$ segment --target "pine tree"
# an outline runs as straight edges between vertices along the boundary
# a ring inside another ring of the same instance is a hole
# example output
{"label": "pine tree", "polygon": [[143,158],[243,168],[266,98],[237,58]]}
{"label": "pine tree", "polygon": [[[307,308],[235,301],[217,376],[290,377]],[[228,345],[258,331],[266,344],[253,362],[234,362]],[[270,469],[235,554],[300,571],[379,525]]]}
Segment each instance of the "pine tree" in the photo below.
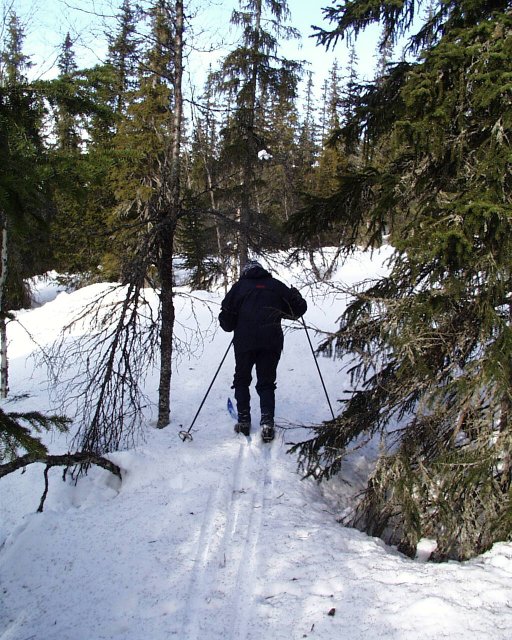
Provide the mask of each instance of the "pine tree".
{"label": "pine tree", "polygon": [[24,53],[23,48],[25,37],[25,29],[20,19],[15,11],[9,11],[7,20],[4,41],[5,46],[2,51],[0,67],[3,85],[11,86],[15,86],[27,83],[27,73],[32,65],[29,57]]}
{"label": "pine tree", "polygon": [[350,50],[347,73],[347,80],[342,97],[342,118],[344,124],[349,121],[354,114],[352,102],[350,98],[358,82],[358,58],[356,49],[353,44]]}
{"label": "pine tree", "polygon": [[137,23],[140,18],[139,11],[132,6],[131,0],[123,0],[118,19],[118,28],[114,34],[108,33],[107,37],[109,41],[107,62],[112,68],[114,77],[113,86],[113,103],[114,113],[119,116],[126,115],[126,110],[134,96],[138,82],[138,72],[140,61],[140,39],[137,35]]}
{"label": "pine tree", "polygon": [[43,118],[42,102],[32,87],[28,85],[25,71],[31,64],[23,52],[23,27],[15,14],[11,12],[0,56],[0,154],[2,158],[0,165],[0,375],[0,396],[5,397],[8,392],[8,374],[6,320],[9,316],[9,311],[26,305],[30,301],[25,280],[44,268],[48,243],[48,222],[53,208],[48,157],[42,140]]}
{"label": "pine tree", "polygon": [[341,80],[337,60],[335,60],[331,68],[329,75],[327,89],[325,118],[326,116],[325,130],[328,138],[336,131],[340,128],[341,121],[340,114],[340,110],[342,99]]}
{"label": "pine tree", "polygon": [[[76,344],[77,353],[86,352],[84,369],[79,376],[87,381],[79,389],[80,428],[75,438],[81,449],[96,454],[115,450],[123,444],[134,441],[136,432],[141,428],[143,404],[142,382],[147,370],[155,361],[159,349],[160,372],[157,428],[163,428],[170,423],[170,385],[172,368],[174,317],[174,255],[177,225],[185,213],[181,181],[183,106],[181,89],[183,69],[184,10],[182,1],[154,0],[149,11],[151,27],[137,90],[125,116],[121,118],[112,141],[117,162],[111,177],[117,201],[117,229],[112,229],[112,237],[124,243],[124,252],[119,257],[119,280],[126,293],[119,304],[110,305],[105,312],[96,310],[91,321],[96,331],[94,340]],[[149,318],[144,290],[148,286],[158,289],[159,299],[158,318]]]}
{"label": "pine tree", "polygon": [[282,225],[299,206],[297,183],[298,173],[298,156],[299,116],[296,103],[298,78],[294,75],[287,80],[283,78],[281,87],[269,97],[264,109],[265,119],[261,127],[263,137],[266,142],[260,162],[260,183],[256,190],[258,206],[258,232],[263,237],[267,234],[266,247],[282,248]]}
{"label": "pine tree", "polygon": [[343,93],[341,79],[337,61],[335,59],[323,86],[322,102],[323,101],[321,126],[322,136],[322,148],[318,156],[317,164],[311,186],[308,192],[309,196],[320,197],[329,197],[338,189],[340,176],[347,168],[347,158],[343,148],[338,142],[338,134],[341,126],[342,114]]}
{"label": "pine tree", "polygon": [[212,228],[206,221],[201,210],[194,214],[190,213],[180,220],[177,231],[176,243],[179,247],[180,255],[184,257],[183,266],[189,274],[188,283],[192,290],[209,289],[218,275],[218,264],[213,260],[215,246]]}
{"label": "pine tree", "polygon": [[132,221],[123,237],[126,252],[121,263],[122,279],[142,287],[154,268],[157,274],[161,305],[160,344],[160,373],[158,427],[166,427],[170,418],[170,384],[172,365],[174,314],[173,291],[173,266],[174,246],[178,222],[184,214],[182,197],[181,144],[184,119],[182,89],[183,61],[184,10],[182,1],[155,0],[148,13],[151,19],[151,44],[141,69],[139,89],[134,101],[128,108],[128,116],[119,127],[115,142],[117,151],[125,156],[116,169],[116,194],[121,204],[119,210],[124,219]]}
{"label": "pine tree", "polygon": [[388,32],[384,29],[377,47],[376,55],[377,63],[375,70],[375,78],[376,82],[380,81],[382,77],[386,75],[387,67],[392,64],[394,46],[392,38]]}
{"label": "pine tree", "polygon": [[300,125],[298,144],[299,163],[302,168],[302,180],[303,184],[307,184],[311,171],[318,159],[319,149],[318,131],[319,127],[316,117],[317,108],[314,93],[314,87],[313,74],[310,70],[307,75],[307,80],[304,99],[303,116]]}
{"label": "pine tree", "polygon": [[3,297],[4,311],[25,305],[28,300],[24,280],[45,265],[48,254],[47,224],[53,210],[50,187],[50,171],[47,152],[43,144],[43,105],[37,92],[28,82],[26,74],[31,65],[29,58],[23,53],[24,29],[16,14],[11,11],[0,55],[0,142],[2,149],[2,159],[0,171],[0,210],[2,214],[2,225],[7,234],[7,272]]}
{"label": "pine tree", "polygon": [[[360,92],[358,110],[345,132],[387,152],[341,181],[341,189],[315,211],[323,227],[350,220],[353,233],[369,218],[375,242],[398,213],[401,223],[393,228],[395,249],[389,275],[362,289],[344,313],[335,341],[340,353],[352,356],[351,374],[354,388],[337,419],[318,427],[312,439],[297,446],[307,474],[325,479],[340,471],[346,450],[358,438],[381,436],[380,454],[366,490],[350,522],[413,555],[420,537],[437,539],[436,558],[468,558],[489,548],[494,541],[509,539],[511,529],[512,445],[511,403],[512,373],[510,242],[512,237],[510,156],[507,141],[512,133],[509,78],[512,70],[512,20],[508,2],[436,2],[433,14],[410,40],[411,49],[423,52],[419,62],[401,62],[390,67],[386,75]],[[414,19],[415,3],[357,2],[327,11],[336,26],[331,32],[318,33],[321,41],[328,44],[362,29],[368,22],[381,20],[390,37],[396,37]],[[298,224],[311,232],[311,217]]]}
{"label": "pine tree", "polygon": [[[227,291],[230,266],[235,256],[233,250],[236,238],[228,217],[220,212],[218,203],[220,187],[223,177],[220,172],[219,155],[220,143],[219,124],[217,114],[221,109],[215,92],[214,79],[211,67],[205,83],[204,90],[198,101],[198,106],[192,110],[192,141],[185,153],[187,166],[185,171],[190,211],[193,219],[184,219],[179,229],[178,248],[179,252],[184,254],[187,263],[192,269],[192,286],[200,288],[208,288],[220,277]],[[202,241],[198,243],[198,231]]]}
{"label": "pine tree", "polygon": [[58,62],[60,73],[56,80],[38,82],[38,88],[45,97],[52,115],[54,143],[49,144],[54,175],[53,181],[55,212],[51,222],[51,237],[52,267],[75,278],[87,281],[101,277],[101,263],[108,241],[106,230],[107,213],[112,205],[112,195],[108,179],[107,168],[112,161],[107,155],[110,151],[111,130],[114,116],[110,101],[112,80],[111,69],[105,65],[83,70],[78,69],[72,42],[68,34],[64,40]]}
{"label": "pine tree", "polygon": [[234,105],[228,116],[224,130],[224,163],[230,173],[238,172],[238,177],[232,191],[236,198],[235,203],[238,212],[240,229],[238,253],[241,267],[247,262],[250,248],[258,244],[258,231],[254,236],[254,226],[258,218],[258,207],[256,187],[259,170],[258,152],[265,149],[266,141],[264,133],[265,107],[282,91],[296,91],[296,76],[300,65],[277,56],[278,38],[296,37],[296,31],[284,25],[290,13],[285,0],[240,0],[240,9],[232,13],[231,23],[243,29],[240,45],[225,58],[218,76],[220,90],[229,96]]}
{"label": "pine tree", "polygon": [[70,108],[70,103],[73,97],[76,92],[73,86],[73,76],[77,69],[73,45],[69,32],[68,32],[64,41],[58,60],[58,66],[62,83],[62,98],[58,101],[56,117],[56,132],[59,149],[75,152],[79,150],[80,142],[80,137],[78,131],[78,124]]}
{"label": "pine tree", "polygon": [[[172,73],[171,63],[172,19],[170,4],[164,0],[152,3],[148,15],[151,30],[146,50],[142,55],[137,70],[137,82],[121,90],[120,86],[126,82],[125,71],[120,73],[113,65],[116,60],[124,69],[129,65],[122,51],[133,50],[126,38],[127,24],[121,19],[121,30],[114,41],[122,44],[121,53],[110,49],[110,64],[113,68],[114,91],[111,97],[113,107],[117,114],[112,141],[112,152],[116,162],[111,165],[110,179],[117,205],[112,209],[109,224],[115,231],[111,250],[104,257],[105,269],[115,279],[125,281],[132,267],[132,259],[146,242],[148,228],[152,229],[155,222],[154,198],[158,198],[158,188],[163,186],[163,157],[169,148],[171,135]],[[156,264],[157,255],[145,257],[148,265]],[[121,111],[120,105],[124,105],[125,113]]]}

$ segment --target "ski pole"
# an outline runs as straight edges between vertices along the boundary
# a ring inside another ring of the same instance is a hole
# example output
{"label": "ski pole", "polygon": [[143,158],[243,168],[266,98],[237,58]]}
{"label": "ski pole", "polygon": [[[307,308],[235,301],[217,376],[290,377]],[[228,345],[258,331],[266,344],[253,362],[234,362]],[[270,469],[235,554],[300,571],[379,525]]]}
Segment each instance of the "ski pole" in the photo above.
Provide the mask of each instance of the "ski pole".
{"label": "ski pole", "polygon": [[188,430],[184,430],[179,432],[179,436],[183,442],[186,440],[193,440],[191,433],[190,433],[212,387],[223,364],[233,343],[233,339],[232,339],[220,363],[201,403],[198,409]]}
{"label": "ski pole", "polygon": [[335,420],[335,417],[327,391],[322,374],[319,367],[312,343],[305,321],[303,317],[301,317],[302,323],[305,330],[306,334],[317,369],[323,388],[326,397],[331,413],[333,420]]}

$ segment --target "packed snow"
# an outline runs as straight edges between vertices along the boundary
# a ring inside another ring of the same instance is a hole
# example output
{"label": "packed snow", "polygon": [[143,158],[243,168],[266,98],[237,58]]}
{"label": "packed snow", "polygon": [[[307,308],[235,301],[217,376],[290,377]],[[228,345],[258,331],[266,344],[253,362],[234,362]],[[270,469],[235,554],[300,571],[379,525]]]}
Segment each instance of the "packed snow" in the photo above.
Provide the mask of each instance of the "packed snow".
{"label": "packed snow", "polygon": [[[172,422],[165,430],[155,429],[158,371],[149,371],[144,385],[151,402],[137,447],[108,455],[122,470],[122,481],[97,466],[77,483],[62,479],[62,468],[51,469],[49,492],[43,513],[36,512],[44,487],[43,466],[36,464],[0,480],[0,640],[249,640],[276,639],[350,640],[395,639],[508,640],[512,635],[512,543],[501,543],[471,562],[426,563],[433,542],[423,540],[416,559],[410,559],[376,539],[338,523],[371,463],[361,452],[353,455],[343,479],[323,486],[301,478],[288,444],[305,436],[304,427],[330,418],[330,412],[302,323],[287,323],[284,352],[278,370],[277,408],[278,438],[270,445],[261,443],[256,425],[250,440],[233,432],[233,422],[226,408],[235,363],[230,351],[191,432],[194,440],[182,442],[178,433],[189,428],[231,338],[219,330],[215,321],[224,291],[177,297],[178,331],[185,337],[202,335],[191,353],[180,353],[172,380]],[[48,348],[68,321],[106,285],[95,285],[69,293],[43,279],[37,285],[37,304],[32,310],[20,311],[9,325],[10,396],[3,404],[4,411],[56,411],[56,400],[39,349]],[[302,268],[278,269],[274,275],[299,288],[310,304],[305,318],[315,346],[322,338],[320,331],[332,331],[347,299],[340,289],[312,286]],[[345,286],[383,271],[388,249],[372,254],[357,254],[339,269],[336,279]],[[348,385],[340,360],[321,357],[318,361],[333,406]],[[51,453],[67,452],[72,434],[44,436]],[[253,388],[253,424],[259,421],[257,397]]]}

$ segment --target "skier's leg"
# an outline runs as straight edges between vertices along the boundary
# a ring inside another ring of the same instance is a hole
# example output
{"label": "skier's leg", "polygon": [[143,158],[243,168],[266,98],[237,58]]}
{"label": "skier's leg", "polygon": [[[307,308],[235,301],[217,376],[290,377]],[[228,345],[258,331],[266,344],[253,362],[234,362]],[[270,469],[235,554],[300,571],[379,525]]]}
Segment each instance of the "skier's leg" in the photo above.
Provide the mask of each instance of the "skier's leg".
{"label": "skier's leg", "polygon": [[250,351],[244,351],[242,352],[235,350],[235,370],[232,387],[235,392],[235,399],[237,404],[238,420],[239,423],[247,423],[250,425],[251,420],[250,411],[250,393],[249,389],[252,379],[251,371],[254,365],[254,353]]}
{"label": "skier's leg", "polygon": [[280,352],[270,351],[258,351],[256,362],[257,383],[256,388],[260,398],[261,420],[261,424],[269,424],[273,425],[274,420],[275,406],[276,373],[280,357]]}

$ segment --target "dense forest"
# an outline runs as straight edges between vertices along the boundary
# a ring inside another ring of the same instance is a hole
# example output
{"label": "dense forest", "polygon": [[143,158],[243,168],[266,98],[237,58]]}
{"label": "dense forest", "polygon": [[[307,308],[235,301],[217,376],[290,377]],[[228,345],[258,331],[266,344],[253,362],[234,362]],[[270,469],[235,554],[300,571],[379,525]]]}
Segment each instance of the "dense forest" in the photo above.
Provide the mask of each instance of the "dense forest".
{"label": "dense forest", "polygon": [[[422,536],[438,540],[438,559],[471,557],[512,533],[512,411],[511,252],[512,2],[493,0],[387,0],[349,0],[324,7],[325,26],[313,30],[319,47],[330,49],[355,40],[370,24],[380,25],[379,60],[373,80],[359,79],[355,48],[346,69],[335,64],[318,92],[313,71],[280,55],[282,41],[297,35],[285,0],[240,0],[230,19],[241,35],[191,99],[184,93],[188,35],[193,23],[182,0],[123,1],[108,40],[108,55],[103,64],[81,69],[69,34],[62,43],[55,80],[30,80],[31,59],[24,54],[24,24],[13,9],[5,13],[0,46],[0,165],[2,395],[7,393],[6,325],[13,311],[29,303],[28,278],[54,268],[78,286],[99,281],[117,282],[127,290],[124,305],[111,315],[110,354],[89,376],[101,393],[84,393],[84,421],[80,428],[79,450],[100,455],[116,450],[126,425],[126,400],[137,400],[137,361],[141,358],[138,315],[148,286],[159,291],[160,307],[142,362],[158,353],[160,368],[158,427],[169,424],[173,346],[175,267],[186,266],[193,289],[230,284],[249,257],[287,249],[295,259],[326,246],[337,246],[341,259],[358,247],[378,247],[385,239],[395,248],[388,275],[373,283],[361,283],[338,328],[320,348],[350,357],[353,388],[336,418],[313,429],[310,439],[293,446],[304,474],[324,481],[343,470],[344,452],[370,438],[381,438],[379,459],[349,523],[413,553]],[[18,450],[42,447],[32,430],[66,425],[63,416],[15,416],[2,413],[0,458],[16,457]]]}

